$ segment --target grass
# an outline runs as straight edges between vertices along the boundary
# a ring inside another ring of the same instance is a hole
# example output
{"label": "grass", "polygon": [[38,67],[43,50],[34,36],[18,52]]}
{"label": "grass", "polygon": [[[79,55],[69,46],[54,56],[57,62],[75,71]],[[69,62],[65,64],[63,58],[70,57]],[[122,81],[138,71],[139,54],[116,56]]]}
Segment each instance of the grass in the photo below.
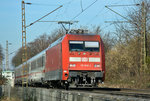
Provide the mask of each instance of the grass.
{"label": "grass", "polygon": [[23,101],[17,98],[11,98],[13,97],[10,98],[6,97],[2,97],[0,100],[1,101]]}
{"label": "grass", "polygon": [[99,86],[105,87],[120,88],[128,88],[143,89],[150,89],[150,78],[149,77],[150,75],[145,75],[130,77],[131,76],[122,77],[121,73],[119,76],[119,78],[118,80],[118,76],[114,76],[112,79],[111,76],[105,78],[107,79],[103,82],[105,83]]}

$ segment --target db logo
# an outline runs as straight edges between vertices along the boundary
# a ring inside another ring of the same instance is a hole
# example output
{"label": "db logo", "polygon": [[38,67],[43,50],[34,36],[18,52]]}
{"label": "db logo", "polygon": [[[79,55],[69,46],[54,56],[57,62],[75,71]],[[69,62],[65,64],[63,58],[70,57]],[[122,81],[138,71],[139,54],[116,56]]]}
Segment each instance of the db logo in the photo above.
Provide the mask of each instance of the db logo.
{"label": "db logo", "polygon": [[82,62],[88,62],[88,58],[84,57],[82,58]]}

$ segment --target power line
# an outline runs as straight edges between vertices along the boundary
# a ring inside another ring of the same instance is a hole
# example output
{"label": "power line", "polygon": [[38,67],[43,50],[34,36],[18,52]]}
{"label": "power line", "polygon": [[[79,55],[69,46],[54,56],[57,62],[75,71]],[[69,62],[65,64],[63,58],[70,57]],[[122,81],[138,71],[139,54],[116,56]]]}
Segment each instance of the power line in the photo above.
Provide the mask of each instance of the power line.
{"label": "power line", "polygon": [[84,9],[82,10],[84,11],[82,11],[75,16],[75,17],[71,19],[71,21],[75,19],[76,18],[85,11],[98,1],[99,0],[95,0],[95,1]]}
{"label": "power line", "polygon": [[40,22],[55,22],[62,23],[66,23],[69,24],[67,23],[73,24],[74,23],[78,23],[78,21],[37,21]]}
{"label": "power line", "polygon": [[[59,19],[58,18],[58,16],[60,16],[59,12],[61,11],[59,11],[53,19],[52,21]],[[55,23],[51,23],[50,26],[49,24],[46,30],[48,30],[49,31],[51,26]]]}
{"label": "power line", "polygon": [[101,28],[102,29],[104,29],[114,24],[112,23],[110,23],[110,24]]}
{"label": "power line", "polygon": [[[104,10],[105,6],[102,9],[99,10],[99,12],[93,18],[91,18],[91,20],[89,20],[89,22],[87,24],[88,24],[91,22],[96,18],[99,16],[100,13]],[[116,3],[113,3],[113,4],[118,4],[121,0],[116,2]],[[101,14],[101,16],[107,13],[108,11],[106,11],[106,12]],[[130,4],[127,6],[132,5],[132,4]],[[113,7],[112,5],[108,5],[108,6],[112,6]],[[118,5],[114,5],[114,6],[118,6]],[[108,2],[106,2],[106,5]],[[109,3],[112,4],[112,3]],[[133,4],[133,5],[135,5]],[[121,5],[120,5],[121,6]]]}
{"label": "power line", "polygon": [[113,12],[121,17],[134,24],[137,26],[138,26],[137,23],[134,22],[126,17],[125,17],[119,13],[113,10],[107,6],[105,6],[105,7]]}
{"label": "power line", "polygon": [[33,5],[44,6],[59,6],[61,5],[55,4],[48,4],[36,3],[25,2],[25,4],[29,5]]}
{"label": "power line", "polygon": [[80,0],[81,11],[83,12],[83,9],[82,0]]}
{"label": "power line", "polygon": [[129,23],[129,21],[105,21],[105,23]]}
{"label": "power line", "polygon": [[[59,25],[60,23],[65,30],[67,34],[70,29],[70,25],[72,25],[74,23],[78,23],[78,21],[38,21],[41,22],[57,22]],[[69,29],[67,29],[64,25],[64,24],[67,25],[68,24],[69,25]]]}
{"label": "power line", "polygon": [[[99,14],[103,11],[105,7],[103,7],[103,8],[99,10],[99,11],[94,17],[89,20],[87,24],[91,24],[89,23],[91,22],[96,18],[97,18]],[[102,13],[101,16],[103,15]],[[108,11],[107,10],[107,12],[108,12]]]}
{"label": "power line", "polygon": [[117,7],[122,6],[120,7],[125,6],[139,6],[141,4],[129,4],[127,5],[107,5],[107,7]]}
{"label": "power line", "polygon": [[38,22],[42,19],[49,15],[60,8],[63,7],[62,5],[60,6],[54,10],[43,16],[37,20],[32,23],[29,23],[31,24],[25,27],[28,27],[36,23],[37,22]]}
{"label": "power line", "polygon": [[75,0],[69,0],[71,1],[61,4],[63,5],[67,5],[74,1]]}

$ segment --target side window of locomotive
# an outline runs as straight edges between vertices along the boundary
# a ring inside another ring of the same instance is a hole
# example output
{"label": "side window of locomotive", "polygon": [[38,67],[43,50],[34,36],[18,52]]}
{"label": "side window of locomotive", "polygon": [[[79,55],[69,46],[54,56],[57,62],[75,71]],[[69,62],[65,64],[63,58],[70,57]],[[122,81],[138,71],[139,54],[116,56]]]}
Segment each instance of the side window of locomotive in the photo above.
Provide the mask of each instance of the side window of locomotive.
{"label": "side window of locomotive", "polygon": [[85,41],[85,51],[99,51],[99,42],[95,42]]}
{"label": "side window of locomotive", "polygon": [[69,50],[72,51],[84,51],[84,45],[83,41],[69,41]]}

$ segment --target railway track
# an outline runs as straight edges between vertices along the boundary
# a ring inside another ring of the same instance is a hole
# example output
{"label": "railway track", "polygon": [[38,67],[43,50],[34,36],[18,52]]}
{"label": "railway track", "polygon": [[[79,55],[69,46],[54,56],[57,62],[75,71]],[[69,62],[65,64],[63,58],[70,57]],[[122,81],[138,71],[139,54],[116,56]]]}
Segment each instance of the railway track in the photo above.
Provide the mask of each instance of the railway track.
{"label": "railway track", "polygon": [[104,94],[114,95],[119,96],[126,96],[139,98],[150,99],[150,90],[138,89],[133,89],[119,88],[70,88],[70,92],[71,91],[86,92],[89,93]]}
{"label": "railway track", "polygon": [[[99,88],[88,88],[90,87],[82,88],[81,87],[75,88],[72,87],[68,90],[55,88],[37,87],[28,87],[29,91],[28,93],[32,95],[35,95],[39,97],[39,94],[43,96],[46,96],[47,99],[53,99],[51,98],[58,99],[66,99],[62,101],[100,101],[98,100],[105,101],[123,101],[150,101],[150,90],[136,89],[117,88],[105,88],[107,87]],[[23,87],[14,87],[17,89],[21,89]],[[15,91],[17,91],[16,89]]]}
{"label": "railway track", "polygon": [[[149,90],[141,89],[136,89],[120,88],[112,88],[102,87],[96,88],[98,87],[94,88],[88,87],[83,87],[85,88],[81,87],[75,88],[76,87],[72,87],[70,88],[68,89],[70,90],[65,90],[62,88],[48,88],[46,89],[50,89],[61,91],[77,92],[82,93],[97,94],[102,94],[116,96],[121,96],[130,97],[141,98],[146,99],[150,99],[150,88]],[[47,88],[43,87],[32,87],[35,88],[41,88],[45,89]]]}

